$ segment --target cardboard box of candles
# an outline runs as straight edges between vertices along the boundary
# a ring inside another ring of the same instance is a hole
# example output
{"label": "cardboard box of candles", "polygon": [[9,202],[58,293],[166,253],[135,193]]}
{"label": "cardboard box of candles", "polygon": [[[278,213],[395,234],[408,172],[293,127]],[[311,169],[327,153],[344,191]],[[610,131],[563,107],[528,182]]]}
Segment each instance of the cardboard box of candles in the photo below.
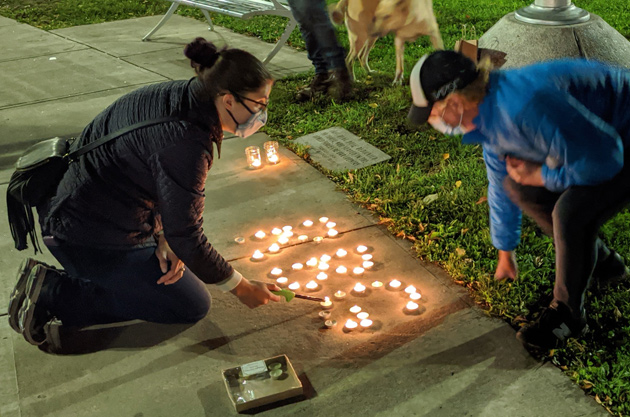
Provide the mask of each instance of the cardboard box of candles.
{"label": "cardboard box of candles", "polygon": [[279,401],[303,394],[303,386],[286,354],[274,357],[249,363],[222,371],[224,382],[229,396],[236,411],[241,412],[253,408]]}

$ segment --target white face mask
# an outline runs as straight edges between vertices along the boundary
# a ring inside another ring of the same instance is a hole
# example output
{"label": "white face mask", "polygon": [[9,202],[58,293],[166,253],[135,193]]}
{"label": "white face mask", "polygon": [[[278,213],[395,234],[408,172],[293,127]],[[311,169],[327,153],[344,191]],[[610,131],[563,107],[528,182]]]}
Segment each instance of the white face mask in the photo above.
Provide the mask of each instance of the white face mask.
{"label": "white face mask", "polygon": [[460,116],[460,120],[458,125],[454,127],[446,123],[443,118],[444,113],[446,110],[446,106],[444,111],[437,121],[429,122],[434,129],[437,130],[446,135],[453,136],[467,134],[468,130],[462,126],[463,114],[463,110]]}
{"label": "white face mask", "polygon": [[234,132],[236,136],[243,138],[249,137],[255,133],[266,124],[267,118],[267,111],[268,110],[264,109],[256,113],[251,114],[247,121],[243,123],[238,123],[234,117],[231,112],[228,111],[232,117],[237,126]]}

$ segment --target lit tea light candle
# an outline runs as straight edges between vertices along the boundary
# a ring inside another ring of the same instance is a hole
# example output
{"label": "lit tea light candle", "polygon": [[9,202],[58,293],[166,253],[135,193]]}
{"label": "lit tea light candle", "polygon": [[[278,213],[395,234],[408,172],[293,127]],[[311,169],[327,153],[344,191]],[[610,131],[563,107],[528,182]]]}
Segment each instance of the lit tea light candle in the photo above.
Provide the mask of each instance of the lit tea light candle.
{"label": "lit tea light candle", "polygon": [[415,287],[412,285],[410,285],[406,287],[404,291],[408,294],[411,294],[416,292],[417,291]]}
{"label": "lit tea light candle", "polygon": [[313,226],[313,221],[309,220],[305,220],[302,224],[304,225],[302,226],[309,227]]}
{"label": "lit tea light candle", "polygon": [[411,311],[416,311],[418,308],[419,307],[418,304],[412,301],[409,301],[406,305],[406,310]]}
{"label": "lit tea light candle", "polygon": [[317,274],[316,278],[319,280],[325,280],[329,277],[328,276],[326,273],[322,272],[321,272]]}
{"label": "lit tea light candle", "polygon": [[312,280],[311,280],[304,286],[309,290],[315,290],[319,288],[319,285],[316,281]]}
{"label": "lit tea light candle", "polygon": [[288,288],[292,290],[296,290],[300,288],[300,284],[298,282],[294,282],[290,284],[289,284]]}
{"label": "lit tea light candle", "polygon": [[277,236],[282,234],[283,233],[282,229],[278,228],[273,228],[271,232],[272,234]]}
{"label": "lit tea light candle", "polygon": [[332,302],[328,296],[326,296],[325,298],[324,296],[324,301],[319,303],[321,306],[326,309],[332,308]]}
{"label": "lit tea light candle", "polygon": [[260,260],[264,258],[264,254],[259,250],[257,250],[253,253],[252,258],[252,259],[256,260]]}
{"label": "lit tea light candle", "polygon": [[362,266],[366,269],[370,269],[374,264],[374,262],[370,261],[363,261]]}
{"label": "lit tea light candle", "polygon": [[250,146],[245,149],[246,158],[249,169],[256,169],[261,167],[262,163],[261,152],[259,146]]}
{"label": "lit tea light candle", "polygon": [[317,236],[313,238],[313,241],[316,243],[321,243],[323,239],[323,237],[319,236]]}
{"label": "lit tea light candle", "polygon": [[365,312],[362,311],[357,314],[357,318],[361,320],[367,319],[369,317],[369,313]]}
{"label": "lit tea light candle", "polygon": [[363,245],[359,245],[356,249],[358,253],[362,253],[361,254],[367,251],[368,248],[367,247]]}
{"label": "lit tea light candle", "polygon": [[351,330],[357,328],[358,324],[358,323],[351,319],[348,319],[345,324],[345,328],[349,330]]}
{"label": "lit tea light candle", "polygon": [[266,235],[266,233],[264,231],[260,230],[255,233],[255,237],[259,239],[263,239]]}
{"label": "lit tea light candle", "polygon": [[254,168],[257,168],[261,166],[262,162],[259,160],[256,159],[251,162],[251,166]]}
{"label": "lit tea light candle", "polygon": [[337,250],[335,254],[338,257],[343,257],[347,255],[347,251],[341,248]]}
{"label": "lit tea light candle", "polygon": [[372,320],[368,319],[364,319],[360,321],[360,324],[362,328],[368,328],[372,326],[373,322]]}
{"label": "lit tea light candle", "polygon": [[282,229],[284,232],[288,232],[293,230],[292,226],[288,225],[285,226],[283,226]]}
{"label": "lit tea light candle", "polygon": [[303,242],[307,241],[308,240],[308,236],[306,235],[299,235],[298,237],[298,241]]}
{"label": "lit tea light candle", "polygon": [[289,242],[289,238],[285,236],[280,236],[277,241],[278,243],[283,245],[288,243]]}
{"label": "lit tea light candle", "polygon": [[420,299],[421,299],[421,294],[417,292],[410,294],[410,299],[416,301]]}
{"label": "lit tea light candle", "polygon": [[310,267],[314,267],[318,265],[318,261],[317,258],[313,257],[314,258],[310,258],[307,262],[306,260],[306,265]]}
{"label": "lit tea light candle", "polygon": [[327,223],[329,219],[328,217],[320,217],[319,220],[320,223]]}
{"label": "lit tea light candle", "polygon": [[333,258],[329,255],[325,254],[320,257],[320,261],[324,262],[328,262]]}
{"label": "lit tea light candle", "polygon": [[355,267],[353,270],[353,274],[356,275],[362,275],[364,272],[365,271],[364,268],[360,267]]}
{"label": "lit tea light candle", "polygon": [[350,312],[354,314],[361,312],[362,308],[360,306],[356,305],[355,305],[349,309]]}
{"label": "lit tea light candle", "polygon": [[364,293],[366,289],[366,287],[362,284],[360,283],[356,283],[353,289],[355,293]]}
{"label": "lit tea light candle", "polygon": [[331,221],[330,221],[326,223],[326,227],[330,229],[334,228],[336,225],[336,223]]}
{"label": "lit tea light candle", "polygon": [[344,291],[338,290],[333,295],[336,299],[340,300],[345,298],[346,294]]}
{"label": "lit tea light candle", "polygon": [[379,281],[375,281],[371,284],[373,288],[380,288],[384,286],[383,282]]}
{"label": "lit tea light candle", "polygon": [[340,274],[345,274],[347,272],[347,268],[346,267],[342,265],[343,266],[340,266],[336,268],[336,272]]}
{"label": "lit tea light candle", "polygon": [[276,243],[273,244],[268,247],[269,252],[274,253],[278,252],[280,250],[280,246]]}
{"label": "lit tea light candle", "polygon": [[318,269],[322,271],[325,271],[329,269],[329,264],[328,264],[325,262],[320,262],[318,265]]}
{"label": "lit tea light candle", "polygon": [[279,146],[277,141],[268,141],[263,144],[266,156],[268,162],[273,165],[279,163]]}
{"label": "lit tea light candle", "polygon": [[392,288],[398,288],[403,284],[399,281],[397,280],[393,280],[389,282],[389,286]]}
{"label": "lit tea light candle", "polygon": [[292,265],[292,269],[295,270],[302,270],[303,268],[303,264],[299,263],[295,263]]}
{"label": "lit tea light candle", "polygon": [[279,158],[278,155],[274,154],[270,154],[272,155],[267,155],[267,158],[270,163],[275,164],[279,162]]}
{"label": "lit tea light candle", "polygon": [[273,275],[278,276],[282,274],[282,269],[276,267],[272,269],[270,273]]}
{"label": "lit tea light candle", "polygon": [[339,232],[337,230],[333,229],[329,229],[327,233],[327,234],[329,237],[333,237],[337,236]]}
{"label": "lit tea light candle", "polygon": [[[327,320],[329,319],[332,313],[331,312],[327,310],[322,310],[324,311],[320,311],[318,314],[322,319]],[[322,302],[321,304],[323,304]]]}
{"label": "lit tea light candle", "polygon": [[276,279],[277,284],[281,286],[285,286],[287,284],[288,280],[288,278],[286,277],[280,277]]}
{"label": "lit tea light candle", "polygon": [[362,260],[367,261],[368,261],[372,260],[373,256],[372,254],[364,254],[360,257],[362,257]]}

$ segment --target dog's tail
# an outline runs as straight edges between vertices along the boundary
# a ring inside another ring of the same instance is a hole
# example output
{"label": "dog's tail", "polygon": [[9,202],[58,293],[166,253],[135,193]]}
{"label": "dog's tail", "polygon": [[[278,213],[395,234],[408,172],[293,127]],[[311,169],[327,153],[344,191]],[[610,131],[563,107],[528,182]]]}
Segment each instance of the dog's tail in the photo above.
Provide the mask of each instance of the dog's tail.
{"label": "dog's tail", "polygon": [[343,24],[345,16],[347,12],[347,0],[342,0],[337,3],[329,4],[329,12],[332,22],[338,25]]}

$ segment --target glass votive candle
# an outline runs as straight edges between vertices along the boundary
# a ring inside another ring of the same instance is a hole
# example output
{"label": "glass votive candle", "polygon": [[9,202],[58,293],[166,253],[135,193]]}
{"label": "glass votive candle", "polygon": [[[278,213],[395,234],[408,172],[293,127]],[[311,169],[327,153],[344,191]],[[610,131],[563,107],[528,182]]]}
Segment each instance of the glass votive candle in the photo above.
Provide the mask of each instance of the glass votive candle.
{"label": "glass votive candle", "polygon": [[276,279],[276,283],[281,287],[286,286],[287,282],[288,282],[288,278],[286,277],[280,277]]}
{"label": "glass votive candle", "polygon": [[280,250],[280,246],[276,243],[270,245],[268,249],[270,253],[276,253]]}
{"label": "glass votive candle", "polygon": [[309,267],[314,267],[318,265],[318,261],[317,258],[313,257],[306,261],[306,265]]}
{"label": "glass votive candle", "polygon": [[357,318],[361,320],[367,319],[369,317],[369,313],[362,311],[357,314]]}
{"label": "glass votive candle", "polygon": [[361,312],[362,308],[360,306],[356,305],[355,305],[349,309],[350,312],[354,314]]}
{"label": "glass votive candle", "polygon": [[306,290],[307,289],[313,291],[317,290],[319,288],[319,284],[316,281],[312,280],[305,285]]}
{"label": "glass votive candle", "polygon": [[261,153],[259,146],[250,146],[245,149],[246,158],[249,169],[257,169],[261,168],[262,164]]}
{"label": "glass votive candle", "polygon": [[342,266],[337,267],[335,271],[340,274],[344,274],[347,273],[347,268],[345,266],[341,265]]}
{"label": "glass votive candle", "polygon": [[309,220],[305,220],[302,224],[304,225],[302,226],[309,227],[313,226],[313,221]]}
{"label": "glass votive candle", "polygon": [[275,267],[270,271],[271,275],[273,275],[277,276],[281,275],[283,271],[282,270],[281,268]]}
{"label": "glass votive candle", "polygon": [[335,237],[337,236],[339,232],[337,230],[333,229],[329,229],[327,233],[328,237]]}
{"label": "glass votive candle", "polygon": [[295,270],[302,270],[303,268],[303,264],[299,263],[295,263],[292,265],[292,269]]}
{"label": "glass votive candle", "polygon": [[338,290],[333,295],[336,299],[340,300],[345,298],[346,294],[344,291]]}
{"label": "glass votive candle", "polygon": [[325,254],[320,257],[320,261],[327,263],[328,262],[332,259],[330,255]]}
{"label": "glass votive candle", "polygon": [[261,260],[264,258],[264,254],[259,250],[257,250],[252,254],[251,259],[256,260]]}
{"label": "glass votive candle", "polygon": [[399,281],[394,279],[395,280],[390,281],[389,283],[389,287],[394,289],[398,289],[403,284]]}
{"label": "glass votive candle", "polygon": [[355,293],[362,294],[365,292],[366,288],[363,284],[359,283],[357,283],[353,288],[353,290]]}
{"label": "glass votive candle", "polygon": [[334,228],[336,225],[336,223],[331,221],[330,221],[326,223],[326,227],[330,229]]}
{"label": "glass votive candle", "polygon": [[263,146],[267,160],[271,164],[276,164],[280,162],[279,151],[279,145],[277,141],[268,141],[264,142]]}
{"label": "glass votive candle", "polygon": [[264,231],[260,230],[255,233],[255,237],[259,239],[263,239],[266,235],[266,233]]}
{"label": "glass votive candle", "polygon": [[416,288],[412,285],[410,285],[406,287],[404,291],[408,294],[411,294],[416,292]]}
{"label": "glass votive candle", "polygon": [[296,290],[300,288],[300,284],[298,282],[294,282],[290,284],[289,284],[288,288],[292,290]]}
{"label": "glass votive candle", "polygon": [[414,301],[421,299],[421,294],[417,292],[410,294],[410,299]]}
{"label": "glass votive candle", "polygon": [[279,228],[273,228],[271,232],[274,235],[278,236],[282,234],[283,232],[283,230]]}
{"label": "glass votive candle", "polygon": [[343,257],[347,255],[347,251],[341,248],[337,250],[335,254],[338,257]]}
{"label": "glass votive candle", "polygon": [[357,322],[351,319],[348,319],[346,322],[344,327],[349,330],[351,330],[357,328],[358,324]]}
{"label": "glass votive candle", "polygon": [[321,272],[317,274],[316,278],[321,281],[324,280],[326,280],[328,277],[327,273]]}
{"label": "glass votive candle", "polygon": [[362,264],[363,268],[368,269],[370,269],[374,264],[374,262],[370,261],[363,261]]}
{"label": "glass votive candle", "polygon": [[382,288],[384,284],[382,283],[384,282],[379,281],[375,281],[371,284],[373,288]]}
{"label": "glass votive candle", "polygon": [[372,254],[364,254],[361,256],[363,261],[368,261],[372,260],[373,256]]}
{"label": "glass votive candle", "polygon": [[360,253],[362,254],[367,251],[368,248],[367,247],[363,245],[359,245],[356,249],[358,253]]}

